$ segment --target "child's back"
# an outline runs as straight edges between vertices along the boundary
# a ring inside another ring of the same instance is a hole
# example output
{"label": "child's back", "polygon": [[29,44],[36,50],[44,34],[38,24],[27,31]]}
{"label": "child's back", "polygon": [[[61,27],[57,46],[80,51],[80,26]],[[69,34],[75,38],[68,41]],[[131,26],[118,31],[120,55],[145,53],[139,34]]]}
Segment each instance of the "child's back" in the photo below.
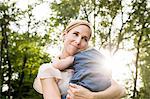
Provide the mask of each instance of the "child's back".
{"label": "child's back", "polygon": [[111,74],[107,67],[106,69],[104,62],[105,60],[105,59],[103,55],[101,53],[94,49],[89,49],[85,51],[83,51],[81,52],[76,54],[75,57],[73,65],[75,71],[74,72],[73,76],[70,81],[70,83],[72,83],[80,85],[89,89],[89,90],[97,92],[98,91],[102,91],[109,87],[111,84]]}

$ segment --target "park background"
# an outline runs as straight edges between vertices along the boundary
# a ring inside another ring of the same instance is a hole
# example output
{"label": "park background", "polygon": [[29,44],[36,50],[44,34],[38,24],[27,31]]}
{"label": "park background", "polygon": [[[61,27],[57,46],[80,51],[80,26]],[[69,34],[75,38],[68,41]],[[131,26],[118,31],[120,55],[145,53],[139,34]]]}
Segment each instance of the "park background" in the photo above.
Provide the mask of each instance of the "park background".
{"label": "park background", "polygon": [[126,96],[122,99],[150,99],[150,0],[0,0],[0,99],[42,99],[42,96],[33,89],[32,85],[38,71],[39,66],[44,63],[50,62],[52,57],[59,53],[62,46],[62,41],[60,41],[60,36],[67,23],[75,19],[83,19],[88,21],[92,24],[94,33],[91,40],[91,46],[93,46],[104,54],[109,61],[109,65],[112,70],[113,77],[120,84],[125,87],[126,92]]}

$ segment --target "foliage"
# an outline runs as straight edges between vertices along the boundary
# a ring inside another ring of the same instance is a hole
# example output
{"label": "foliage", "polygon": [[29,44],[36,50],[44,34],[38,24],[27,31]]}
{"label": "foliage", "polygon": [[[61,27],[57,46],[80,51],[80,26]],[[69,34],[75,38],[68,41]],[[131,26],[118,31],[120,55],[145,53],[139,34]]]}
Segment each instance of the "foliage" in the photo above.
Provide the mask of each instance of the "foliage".
{"label": "foliage", "polygon": [[[20,9],[16,8],[15,7],[15,3],[11,4],[10,6],[8,2],[5,2],[1,4],[1,6],[2,10],[0,24],[1,22],[1,36],[2,40],[1,45],[1,57],[2,63],[0,67],[1,69],[1,74],[0,76],[2,77],[1,82],[1,98],[7,97],[10,98],[11,96],[16,99],[28,99],[32,97],[32,96],[37,99],[40,99],[41,96],[32,88],[33,81],[36,76],[39,66],[45,62],[49,62],[50,61],[50,57],[45,53],[41,50],[45,47],[43,46],[50,41],[47,34],[47,37],[43,36],[43,37],[40,36],[35,33],[31,33],[30,34],[29,29],[24,33],[20,33],[12,30],[10,30],[10,23],[13,23],[18,24],[18,28],[19,26],[18,22],[19,20],[20,22],[21,18],[18,19],[18,17],[22,16],[22,20],[29,12],[34,8],[30,7],[25,11],[21,11]],[[3,92],[2,89],[4,85],[8,86],[8,91],[6,88]],[[30,20],[26,23],[28,23],[28,29],[29,27],[30,29],[30,24],[32,20]],[[10,12],[13,10],[15,12]],[[28,16],[31,17],[31,15]]]}
{"label": "foliage", "polygon": [[71,18],[76,19],[79,13],[80,6],[81,0],[62,0],[59,2],[55,2],[57,1],[52,2],[51,7],[51,8],[56,14],[55,18],[53,19],[56,20],[55,26],[56,24],[56,26],[60,24],[61,24],[65,26],[69,21]]}
{"label": "foliage", "polygon": [[[132,98],[135,99],[150,99],[150,80],[149,76],[150,68],[150,34],[149,36],[150,30],[150,9],[148,0],[130,0],[127,3],[126,0],[61,0],[59,1],[55,0],[49,4],[51,9],[52,13],[48,19],[37,20],[33,14],[33,10],[39,5],[45,2],[50,3],[43,0],[38,0],[32,4],[28,4],[28,7],[24,10],[22,10],[16,6],[16,2],[10,2],[6,1],[0,2],[0,98],[3,99],[10,98],[11,95],[14,99],[30,99],[32,96],[32,99],[40,99],[43,97],[35,91],[32,87],[33,81],[38,71],[39,66],[44,63],[50,62],[51,58],[48,54],[44,53],[43,48],[44,50],[46,44],[55,45],[60,43],[59,37],[62,30],[59,30],[59,28],[64,29],[68,22],[74,19],[84,19],[88,21],[92,24],[94,32],[92,38],[92,45],[100,49],[101,47],[109,49],[111,55],[113,55],[120,49],[132,51],[136,52],[135,59],[134,70],[131,70],[133,77],[132,76],[125,81],[124,84],[127,89],[127,97],[123,98],[126,99]],[[141,78],[143,86],[138,90],[137,81]],[[38,30],[43,26],[46,33],[42,36]],[[9,88],[3,91],[2,91],[5,85]],[[133,46],[127,47],[125,46],[132,43]],[[132,64],[127,65],[132,68]],[[15,29],[11,27],[14,25]],[[23,30],[25,26],[27,28]]]}

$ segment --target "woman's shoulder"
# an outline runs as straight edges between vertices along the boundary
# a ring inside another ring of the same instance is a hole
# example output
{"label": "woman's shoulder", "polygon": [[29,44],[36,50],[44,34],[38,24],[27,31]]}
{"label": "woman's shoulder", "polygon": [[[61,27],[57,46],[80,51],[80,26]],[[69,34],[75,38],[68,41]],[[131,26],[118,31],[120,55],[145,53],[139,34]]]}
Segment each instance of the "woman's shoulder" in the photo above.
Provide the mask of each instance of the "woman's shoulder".
{"label": "woman's shoulder", "polygon": [[48,66],[52,64],[50,63],[44,63],[40,65],[40,67],[44,66]]}
{"label": "woman's shoulder", "polygon": [[51,63],[44,63],[40,65],[39,70],[44,70],[50,67],[51,65]]}

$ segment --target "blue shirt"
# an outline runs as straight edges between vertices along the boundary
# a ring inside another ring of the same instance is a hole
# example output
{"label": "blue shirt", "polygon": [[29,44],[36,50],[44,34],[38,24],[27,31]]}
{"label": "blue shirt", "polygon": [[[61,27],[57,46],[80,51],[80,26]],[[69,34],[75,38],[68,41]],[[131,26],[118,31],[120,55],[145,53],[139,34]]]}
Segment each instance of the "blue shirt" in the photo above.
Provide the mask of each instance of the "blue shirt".
{"label": "blue shirt", "polygon": [[76,54],[75,57],[73,64],[74,72],[73,76],[70,81],[70,83],[74,83],[75,84],[80,85],[94,92],[102,91],[108,88],[111,84],[111,74],[107,67],[106,69],[104,62],[105,61],[105,57],[98,51],[93,48],[91,49],[87,49],[89,50],[82,51]]}

